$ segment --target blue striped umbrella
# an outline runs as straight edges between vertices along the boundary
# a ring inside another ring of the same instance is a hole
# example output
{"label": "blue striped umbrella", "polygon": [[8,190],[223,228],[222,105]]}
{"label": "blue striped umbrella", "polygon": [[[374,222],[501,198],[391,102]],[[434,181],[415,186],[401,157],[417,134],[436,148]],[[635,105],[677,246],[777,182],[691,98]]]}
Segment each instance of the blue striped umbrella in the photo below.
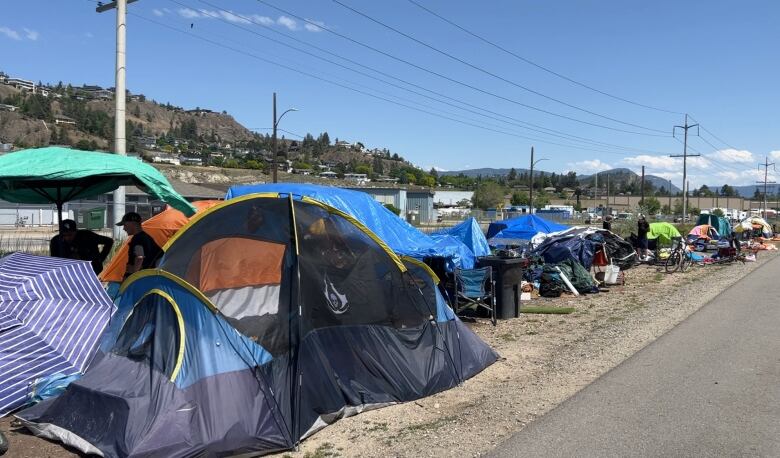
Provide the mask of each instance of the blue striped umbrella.
{"label": "blue striped umbrella", "polygon": [[16,253],[0,259],[0,417],[25,404],[31,384],[38,378],[55,374],[72,375],[83,373],[97,350],[98,341],[108,324],[115,307],[103,289],[88,262]]}

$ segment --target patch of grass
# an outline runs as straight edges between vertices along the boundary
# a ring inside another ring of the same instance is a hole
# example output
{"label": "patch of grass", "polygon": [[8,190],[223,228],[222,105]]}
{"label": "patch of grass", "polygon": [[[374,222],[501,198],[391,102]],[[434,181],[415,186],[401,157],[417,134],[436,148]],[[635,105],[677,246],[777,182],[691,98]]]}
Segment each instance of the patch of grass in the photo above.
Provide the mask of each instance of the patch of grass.
{"label": "patch of grass", "polygon": [[664,276],[662,273],[658,272],[654,274],[653,280],[654,282],[659,283],[664,280]]}
{"label": "patch of grass", "polygon": [[372,424],[370,427],[365,430],[368,432],[373,432],[377,431],[384,432],[388,430],[388,424],[385,422],[379,422]]}
{"label": "patch of grass", "polygon": [[326,442],[321,445],[313,452],[306,452],[303,458],[325,458],[336,457],[340,455],[335,451],[333,444]]}
{"label": "patch of grass", "polygon": [[509,333],[506,333],[499,335],[498,338],[505,342],[514,342],[517,340],[513,334]]}
{"label": "patch of grass", "polygon": [[616,316],[612,316],[607,319],[608,322],[619,322],[624,321],[624,318],[622,317]]}
{"label": "patch of grass", "polygon": [[399,431],[399,435],[413,434],[420,432],[437,430],[443,426],[448,423],[456,420],[458,417],[453,415],[444,417],[428,422],[421,423],[408,426],[404,428]]}
{"label": "patch of grass", "polygon": [[527,332],[526,330],[526,335],[537,335],[538,333],[537,331],[533,330],[528,330]]}
{"label": "patch of grass", "polygon": [[569,314],[575,312],[576,309],[573,307],[522,307],[520,310],[521,313],[549,314]]}

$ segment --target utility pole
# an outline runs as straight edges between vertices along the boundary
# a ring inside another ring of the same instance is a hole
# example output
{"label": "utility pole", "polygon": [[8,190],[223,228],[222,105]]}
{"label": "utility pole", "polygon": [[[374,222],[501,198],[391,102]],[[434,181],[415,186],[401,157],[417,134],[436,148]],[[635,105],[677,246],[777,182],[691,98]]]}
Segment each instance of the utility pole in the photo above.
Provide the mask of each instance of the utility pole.
{"label": "utility pole", "polygon": [[[770,183],[774,184],[776,181],[768,181],[768,167],[771,165],[776,172],[775,163],[768,163],[768,157],[766,157],[764,164],[759,164],[758,169],[760,170],[761,167],[764,167],[764,177],[763,184],[764,188],[763,199],[763,217],[766,221],[767,215],[767,184]],[[757,181],[758,185],[762,181]]]}
{"label": "utility pole", "polygon": [[683,200],[683,213],[682,217],[684,222],[687,215],[687,186],[686,188],[687,180],[687,157],[697,157],[701,154],[687,154],[687,146],[688,130],[693,127],[697,127],[697,137],[699,134],[698,124],[688,125],[688,115],[685,113],[685,122],[684,126],[673,126],[673,136],[675,135],[676,129],[683,129],[684,133],[684,149],[682,155],[670,155],[671,158],[683,157],[683,188],[684,193]]}
{"label": "utility pole", "polygon": [[606,178],[606,205],[608,209],[610,208],[610,204],[609,200],[610,194],[609,175],[609,174],[607,171]]}
{"label": "utility pole", "polygon": [[[126,14],[127,4],[132,3],[138,0],[118,0],[105,4],[99,4],[95,11],[100,13],[116,8],[116,56],[115,79],[115,137],[114,152],[119,155],[126,156],[126,134],[125,130],[126,122]],[[125,212],[125,186],[120,186],[113,193],[113,235],[115,239],[123,238],[122,228],[117,226]]]}
{"label": "utility pole", "polygon": [[641,171],[641,184],[640,193],[641,197],[640,204],[643,208],[645,206],[644,197],[645,197],[644,193],[645,175],[645,167],[643,164]]}
{"label": "utility pole", "polygon": [[686,181],[685,186],[684,208],[684,211],[683,222],[685,221],[685,217],[687,214],[685,209],[689,207],[689,201],[690,185],[689,181]]}
{"label": "utility pole", "polygon": [[668,197],[669,195],[668,202],[669,212],[672,213],[672,193],[671,189],[672,185],[671,180],[670,178],[668,181],[669,186],[668,189]]}

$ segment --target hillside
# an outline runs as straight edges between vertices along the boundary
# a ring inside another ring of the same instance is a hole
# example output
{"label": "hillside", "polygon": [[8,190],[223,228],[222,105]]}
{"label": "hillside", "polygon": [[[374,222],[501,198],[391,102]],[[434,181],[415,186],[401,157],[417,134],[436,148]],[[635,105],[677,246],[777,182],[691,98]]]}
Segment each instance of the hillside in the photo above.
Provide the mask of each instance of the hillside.
{"label": "hillside", "polygon": [[[93,143],[96,148],[109,149],[113,138],[114,103],[110,100],[87,100],[66,88],[59,90],[53,89],[48,97],[32,95],[7,85],[0,85],[0,102],[18,108],[15,112],[0,111],[0,141],[16,144],[20,146],[41,146],[51,143],[76,145],[81,139]],[[229,114],[193,110],[189,111],[147,100],[142,96],[131,98],[126,104],[128,148],[132,150],[133,140],[138,137],[155,137],[188,129],[190,135],[221,143],[233,143],[251,140],[255,135],[236,121]],[[73,120],[75,124],[58,124],[56,119],[64,115]]]}
{"label": "hillside", "polygon": [[[439,176],[456,176],[463,175],[467,177],[474,178],[481,177],[485,178],[494,177],[494,178],[501,177],[505,177],[510,174],[511,168],[479,168],[477,169],[472,169],[452,171],[443,171],[439,172]],[[522,174],[526,174],[530,172],[530,169],[520,168],[515,168],[515,170],[518,175]],[[534,170],[534,176],[541,175],[549,175],[552,173],[539,170]]]}
{"label": "hillside", "polygon": [[[641,183],[641,176],[629,169],[625,168],[617,168],[598,173],[599,187],[604,188],[606,184],[607,177],[609,177],[610,185],[610,189],[615,188],[615,189],[628,187],[632,185]],[[646,184],[652,185],[654,189],[659,189],[663,187],[667,191],[669,187],[669,181],[661,177],[647,174],[645,177]],[[596,174],[586,175],[578,176],[579,183],[584,186],[594,186]],[[671,189],[674,194],[682,190],[672,183]]]}

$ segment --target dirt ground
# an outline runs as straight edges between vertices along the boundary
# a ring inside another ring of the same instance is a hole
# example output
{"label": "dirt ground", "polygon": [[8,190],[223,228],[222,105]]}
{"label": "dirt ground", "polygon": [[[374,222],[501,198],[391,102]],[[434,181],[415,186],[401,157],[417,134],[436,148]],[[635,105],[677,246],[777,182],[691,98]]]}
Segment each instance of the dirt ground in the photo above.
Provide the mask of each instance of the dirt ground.
{"label": "dirt ground", "polygon": [[[526,314],[516,319],[499,321],[495,328],[485,321],[471,324],[473,330],[502,356],[500,360],[461,386],[418,401],[387,407],[342,420],[324,429],[302,443],[300,451],[280,454],[297,458],[336,456],[384,457],[461,456],[480,456],[539,416],[545,413],[676,325],[742,277],[777,256],[777,251],[759,253],[758,262],[743,264],[696,266],[686,273],[666,274],[654,267],[640,266],[626,272],[626,286],[611,288],[609,292],[576,298],[569,296],[556,299],[535,299],[527,305],[574,307],[576,312],[566,315],[546,315]],[[7,434],[11,447],[7,457],[61,457],[76,456],[57,445],[31,436],[10,426],[10,418],[0,419],[0,430]]]}

